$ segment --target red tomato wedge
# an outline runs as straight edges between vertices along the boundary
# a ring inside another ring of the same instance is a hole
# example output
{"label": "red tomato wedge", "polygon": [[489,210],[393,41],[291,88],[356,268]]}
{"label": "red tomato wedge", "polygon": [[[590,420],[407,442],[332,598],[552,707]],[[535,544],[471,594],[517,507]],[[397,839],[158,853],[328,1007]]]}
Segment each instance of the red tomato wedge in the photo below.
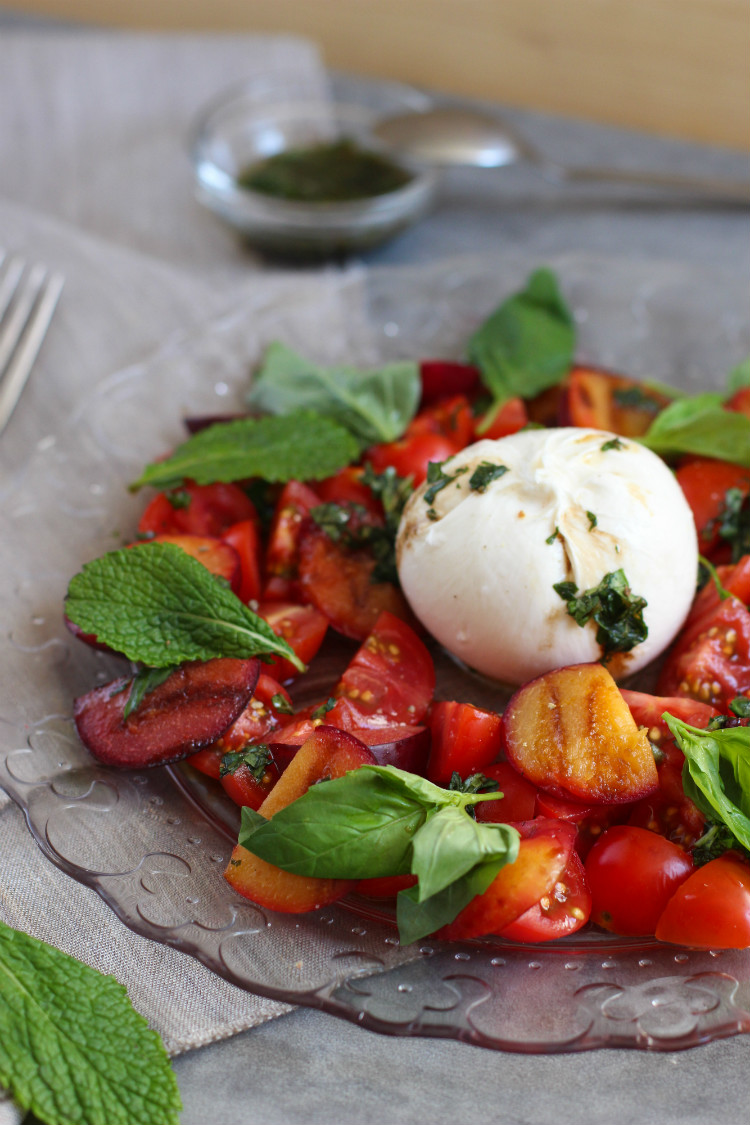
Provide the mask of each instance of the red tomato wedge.
{"label": "red tomato wedge", "polygon": [[158,493],[146,508],[139,522],[138,528],[140,535],[185,534],[221,538],[224,532],[233,524],[246,519],[258,520],[254,506],[244,491],[235,484],[225,483],[198,485],[186,481],[180,488],[167,493]]}
{"label": "red tomato wedge", "polygon": [[482,770],[499,757],[502,747],[501,718],[498,714],[478,708],[470,704],[451,701],[442,701],[434,704],[430,713],[431,749],[427,772],[428,779],[440,785],[448,785],[454,772],[458,773],[462,779]]}
{"label": "red tomato wedge", "polygon": [[294,582],[297,576],[299,549],[302,527],[310,510],[320,504],[320,497],[309,486],[291,479],[284,487],[277,502],[271,526],[265,561],[267,582],[263,597],[289,601],[294,589]]}
{"label": "red tomato wedge", "polygon": [[502,931],[499,936],[507,940],[523,942],[544,942],[558,939],[576,932],[584,926],[590,917],[592,898],[581,859],[574,850],[565,869],[550,892]]}
{"label": "red tomato wedge", "polygon": [[496,440],[517,432],[524,428],[529,422],[529,417],[525,403],[521,398],[516,397],[506,401],[496,413],[489,426],[485,430],[481,419],[476,427],[475,440],[485,439]]}
{"label": "red tomato wedge", "polygon": [[[301,913],[310,911],[332,902],[346,894],[355,883],[349,881],[302,876],[283,871],[238,845],[234,849],[225,874],[227,881],[241,894],[262,906],[284,913]],[[327,778],[341,777],[350,770],[375,761],[364,745],[347,733],[322,725],[302,746],[258,810],[264,817],[269,817],[304,793],[313,784]]]}
{"label": "red tomato wedge", "polygon": [[80,739],[95,758],[108,765],[123,768],[142,768],[177,761],[214,742],[234,723],[250,701],[257,682],[260,666],[258,660],[217,659],[202,663],[189,663],[178,668],[159,686],[145,696],[139,707],[127,717],[123,717],[129,695],[129,680],[123,679],[96,689],[74,701],[75,723]]}
{"label": "red tomato wedge", "polygon": [[679,886],[686,881],[694,870],[693,862],[685,850],[662,836],[642,828],[619,824],[611,828],[595,843],[586,860],[585,867],[592,898],[592,920],[605,929],[623,935],[651,937],[668,902]]}
{"label": "red tomato wedge", "polygon": [[222,542],[231,546],[238,554],[240,568],[238,595],[245,604],[258,600],[261,596],[262,582],[261,557],[262,553],[260,535],[256,521],[251,518],[231,525],[223,534]]}
{"label": "red tomato wedge", "polygon": [[335,630],[355,640],[364,640],[373,628],[381,612],[387,610],[403,619],[411,619],[411,612],[400,590],[390,582],[373,582],[371,577],[376,561],[366,552],[350,551],[330,539],[324,532],[309,521],[302,536],[299,551],[299,565],[298,584],[302,599],[312,604],[324,615]]}
{"label": "red tomato wedge", "polygon": [[406,438],[414,438],[421,434],[439,434],[451,440],[461,449],[472,442],[474,438],[474,421],[473,412],[469,401],[465,395],[459,394],[442,400],[420,411],[413,419],[406,431]]}
{"label": "red tomato wedge", "polygon": [[692,510],[699,539],[699,552],[708,557],[725,543],[719,536],[720,518],[726,507],[726,492],[736,488],[746,496],[750,490],[750,471],[739,466],[720,461],[697,457],[678,468],[676,474],[677,479]]}
{"label": "red tomato wedge", "polygon": [[750,556],[745,556],[733,567],[718,567],[718,574],[723,585],[733,596],[721,602],[713,581],[709,581],[698,594],[687,620],[665,662],[657,687],[660,694],[686,696],[716,707],[725,713],[734,697],[750,693],[750,612],[747,607],[750,597]]}
{"label": "red tomato wedge", "polygon": [[726,409],[745,414],[746,416],[750,417],[750,386],[745,386],[737,390],[725,404]]}
{"label": "red tomato wedge", "polygon": [[391,613],[384,611],[379,615],[371,632],[353,657],[335,689],[336,705],[326,718],[327,723],[347,729],[388,727],[396,723],[419,724],[425,715],[435,690],[435,673],[432,659],[424,644],[410,627]]}
{"label": "red tomato wedge", "polygon": [[514,863],[504,866],[486,891],[472,900],[453,921],[439,930],[437,936],[449,940],[462,940],[499,933],[533,906],[552,890],[565,869],[573,852],[576,829],[561,822],[538,819],[531,822],[515,825],[522,835],[518,856]]}
{"label": "red tomato wedge", "polygon": [[[271,627],[276,634],[284,639],[305,664],[309,664],[320,648],[328,628],[328,620],[323,613],[309,605],[301,605],[288,602],[267,601],[261,603],[257,612]],[[299,675],[299,671],[287,658],[275,657],[270,663],[276,678],[281,681],[287,681]]]}
{"label": "red tomato wedge", "polygon": [[530,821],[537,815],[547,815],[536,811],[538,791],[518,773],[516,769],[507,762],[496,762],[483,767],[480,772],[490,779],[496,781],[503,795],[502,799],[483,802],[473,807],[477,821],[489,823],[504,823]]}
{"label": "red tomato wedge", "polygon": [[665,907],[656,927],[656,937],[662,941],[704,949],[741,949],[750,946],[750,865],[735,853],[728,852],[700,868],[682,883]]}
{"label": "red tomato wedge", "polygon": [[575,848],[578,854],[584,861],[594,844],[609,827],[627,817],[631,806],[616,804],[582,804],[539,790],[536,798],[535,815],[564,821],[575,826],[577,832]]}
{"label": "red tomato wedge", "polygon": [[382,522],[383,514],[382,505],[367,485],[362,482],[363,469],[355,466],[349,466],[333,476],[315,483],[315,490],[322,502],[343,505],[358,505],[365,508],[369,515]]}
{"label": "red tomato wedge", "polygon": [[237,805],[258,810],[278,780],[281,772],[271,759],[267,764],[261,777],[257,777],[251,768],[247,763],[241,763],[233,771],[224,773],[220,778],[221,785],[227,794]]}
{"label": "red tomato wedge", "polygon": [[457,453],[462,447],[455,439],[439,432],[424,430],[411,434],[407,431],[402,438],[392,443],[372,447],[367,452],[366,459],[377,473],[381,473],[391,466],[400,477],[411,477],[413,485],[417,487],[424,482],[427,476],[428,465],[432,462],[443,462]]}

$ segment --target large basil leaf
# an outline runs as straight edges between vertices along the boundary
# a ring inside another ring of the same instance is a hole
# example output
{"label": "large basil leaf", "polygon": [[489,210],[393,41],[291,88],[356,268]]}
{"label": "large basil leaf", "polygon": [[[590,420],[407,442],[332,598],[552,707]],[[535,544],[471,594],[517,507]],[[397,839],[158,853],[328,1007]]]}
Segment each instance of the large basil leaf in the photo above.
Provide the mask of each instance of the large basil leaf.
{"label": "large basil leaf", "polygon": [[713,821],[717,820],[726,825],[742,846],[750,850],[750,727],[731,727],[710,731],[693,728],[666,712],[664,718],[685,758],[683,773],[683,786],[688,797]]}
{"label": "large basil leaf", "polygon": [[449,885],[462,879],[475,865],[493,861],[513,862],[518,854],[519,833],[509,825],[479,823],[463,809],[455,806],[445,806],[430,816],[413,838],[412,872],[418,876],[417,901],[421,902],[445,890]]}
{"label": "large basil leaf", "polygon": [[403,890],[397,895],[397,921],[401,943],[406,945],[432,934],[455,919],[474,897],[485,892],[506,862],[499,859],[476,865],[459,879],[440,892],[420,902],[418,886]]}
{"label": "large basil leaf", "polygon": [[688,398],[678,399],[671,403],[656,417],[646,433],[638,440],[662,457],[686,453],[724,460],[750,468],[750,418],[738,412],[725,410],[722,405],[724,396],[714,393],[708,393]]}

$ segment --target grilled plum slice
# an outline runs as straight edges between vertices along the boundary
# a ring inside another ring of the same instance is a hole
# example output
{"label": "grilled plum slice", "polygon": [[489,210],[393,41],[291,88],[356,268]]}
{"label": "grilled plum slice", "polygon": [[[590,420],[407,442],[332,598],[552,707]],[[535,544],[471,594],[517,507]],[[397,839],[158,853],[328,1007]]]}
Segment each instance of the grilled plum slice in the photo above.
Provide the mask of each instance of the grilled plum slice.
{"label": "grilled plum slice", "polygon": [[80,740],[95,758],[107,765],[122,768],[140,768],[165,764],[184,758],[217,741],[240,716],[252,697],[258,679],[260,663],[257,659],[243,660],[226,658],[185,664],[171,673],[167,679],[146,696],[136,710],[124,719],[131,681],[123,677],[77,698],[74,704],[74,717]]}

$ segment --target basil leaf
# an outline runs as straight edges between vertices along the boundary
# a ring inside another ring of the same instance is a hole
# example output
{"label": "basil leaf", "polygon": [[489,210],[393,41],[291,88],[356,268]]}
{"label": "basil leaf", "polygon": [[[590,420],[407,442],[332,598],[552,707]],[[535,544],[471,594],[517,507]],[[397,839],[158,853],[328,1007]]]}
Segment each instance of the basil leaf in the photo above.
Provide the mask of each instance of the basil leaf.
{"label": "basil leaf", "polygon": [[596,641],[601,645],[604,659],[615,653],[628,651],[646,639],[648,632],[643,616],[643,610],[648,606],[645,599],[632,593],[623,569],[606,574],[599,586],[577,594],[576,583],[569,581],[554,584],[553,588],[566,603],[566,611],[583,628],[591,619],[597,624]]}
{"label": "basil leaf", "polygon": [[146,485],[168,490],[188,479],[201,485],[260,477],[269,482],[283,482],[293,479],[322,479],[335,473],[358,457],[360,447],[347,429],[333,420],[310,410],[298,410],[283,417],[241,418],[207,427],[184,442],[167,459],[148,465],[141,475],[130,487],[133,492]]}
{"label": "basil leaf", "polygon": [[693,397],[675,400],[656,417],[646,433],[637,440],[659,455],[666,456],[687,453],[724,460],[750,468],[750,418],[737,412],[723,409],[721,394],[707,393]]}
{"label": "basil leaf", "polygon": [[525,289],[506,300],[474,333],[468,344],[468,357],[480,370],[482,379],[497,403],[516,396],[530,398],[559,382],[569,372],[574,356],[576,335],[573,317],[560,292],[555,275],[549,269],[539,269],[529,277]]}
{"label": "basil leaf", "polygon": [[729,396],[744,388],[750,386],[750,355],[734,368],[729,374],[727,382],[727,389]]}
{"label": "basil leaf", "polygon": [[248,396],[248,403],[254,408],[270,414],[285,414],[302,409],[311,410],[334,419],[348,430],[358,441],[363,448],[373,444],[393,441],[403,433],[416,411],[421,391],[418,364],[411,362],[390,363],[374,371],[361,371],[345,366],[326,368],[320,367],[277,342],[269,345]]}
{"label": "basil leaf", "polygon": [[358,879],[407,873],[414,834],[427,817],[424,805],[401,788],[363,766],[340,778],[312,786],[301,796],[262,824],[248,829],[244,821],[238,842],[259,857],[291,873],[326,878]]}
{"label": "basil leaf", "polygon": [[683,786],[687,795],[710,818],[726,825],[744,848],[750,849],[750,727],[733,727],[710,731],[695,729],[666,712],[663,716],[685,758],[683,770]]}
{"label": "basil leaf", "polygon": [[477,865],[455,882],[437,894],[420,902],[418,885],[402,891],[397,895],[397,921],[401,945],[410,944],[432,934],[455,919],[473,898],[487,890],[504,864],[504,860],[495,860]]}
{"label": "basil leaf", "polygon": [[414,837],[411,870],[418,877],[417,900],[421,903],[461,879],[478,863],[500,860],[506,863],[514,861],[518,853],[519,833],[508,825],[476,822],[464,809],[453,806],[445,806],[430,816]]}
{"label": "basil leaf", "polygon": [[153,542],[114,551],[86,564],[70,583],[65,603],[65,614],[85,632],[94,634],[101,643],[150,668],[163,668],[188,661],[228,657],[245,659],[257,656],[278,655],[291,660],[300,670],[305,668],[289,645],[199,562],[174,544]]}

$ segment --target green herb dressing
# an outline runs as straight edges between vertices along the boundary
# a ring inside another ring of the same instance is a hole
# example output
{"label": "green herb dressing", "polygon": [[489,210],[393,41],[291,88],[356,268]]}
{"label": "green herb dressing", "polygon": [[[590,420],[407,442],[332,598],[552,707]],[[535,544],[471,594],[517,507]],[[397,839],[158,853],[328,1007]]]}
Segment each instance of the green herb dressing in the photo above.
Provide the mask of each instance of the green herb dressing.
{"label": "green herb dressing", "polygon": [[298,202],[321,203],[351,202],[393,192],[412,181],[413,175],[386,156],[363,147],[348,138],[304,148],[284,150],[243,170],[236,179],[240,187],[278,198]]}

